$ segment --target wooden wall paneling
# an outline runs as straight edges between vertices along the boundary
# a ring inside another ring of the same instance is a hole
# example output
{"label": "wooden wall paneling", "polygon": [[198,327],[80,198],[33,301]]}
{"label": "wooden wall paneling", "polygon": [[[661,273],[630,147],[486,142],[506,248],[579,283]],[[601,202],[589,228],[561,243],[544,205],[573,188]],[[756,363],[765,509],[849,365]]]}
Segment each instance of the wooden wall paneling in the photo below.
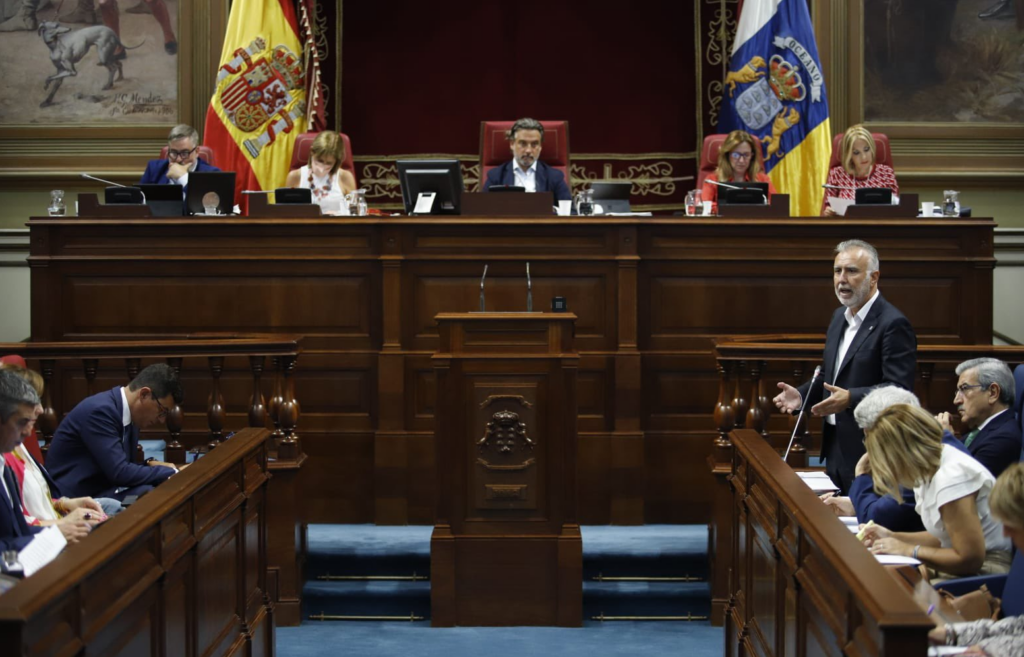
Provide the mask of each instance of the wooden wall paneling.
{"label": "wooden wall paneling", "polygon": [[[212,653],[225,654],[245,641],[240,631],[244,616],[244,568],[241,511],[236,507],[225,516],[215,525],[209,528],[199,542],[197,556],[197,587],[196,596],[198,611],[197,619],[198,623],[197,633],[200,646],[212,646]],[[230,582],[227,587],[221,582]]]}

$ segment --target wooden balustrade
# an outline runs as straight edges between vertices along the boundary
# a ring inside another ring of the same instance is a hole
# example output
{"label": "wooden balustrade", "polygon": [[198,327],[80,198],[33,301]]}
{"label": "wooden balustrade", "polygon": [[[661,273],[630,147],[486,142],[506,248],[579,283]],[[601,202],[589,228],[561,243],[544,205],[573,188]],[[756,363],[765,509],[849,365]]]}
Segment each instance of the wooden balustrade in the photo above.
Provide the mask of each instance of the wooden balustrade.
{"label": "wooden balustrade", "polygon": [[248,428],[97,528],[84,541],[67,547],[54,561],[0,597],[0,644],[5,655],[98,655],[132,657],[147,655],[247,655],[269,657],[275,654],[274,629],[276,610],[268,580],[271,483],[268,461],[269,430]]}
{"label": "wooden balustrade", "polygon": [[[45,384],[42,401],[44,409],[37,422],[39,437],[48,444],[56,430],[59,418],[69,412],[81,399],[66,399],[55,409],[55,389],[59,388],[59,371],[80,360],[88,396],[97,393],[96,382],[102,362],[122,360],[129,381],[142,370],[142,361],[163,360],[180,375],[184,358],[207,358],[211,387],[206,409],[208,439],[202,446],[210,450],[222,441],[227,411],[221,385],[225,356],[248,356],[251,373],[251,393],[245,415],[251,427],[265,427],[267,415],[263,404],[262,377],[266,358],[270,356],[275,364],[275,390],[283,391],[272,413],[274,424],[273,452],[281,458],[294,460],[302,452],[296,429],[300,408],[294,396],[294,368],[301,349],[301,336],[267,336],[211,337],[204,336],[182,340],[138,342],[37,342],[0,344],[0,354],[16,353],[24,358],[41,373]],[[186,461],[186,447],[180,442],[185,419],[183,410],[176,403],[166,416],[167,442],[164,459],[178,464]],[[277,454],[282,443],[286,445],[284,455]],[[283,422],[276,414],[286,408]]]}
{"label": "wooden balustrade", "polygon": [[[820,363],[824,344],[807,338],[820,340],[821,336],[797,336],[794,342],[762,341],[762,335],[757,342],[737,339],[715,341],[714,352],[720,377],[719,396],[713,413],[718,435],[708,464],[715,479],[713,508],[710,530],[713,621],[720,622],[729,593],[726,584],[731,564],[726,546],[732,538],[730,477],[734,456],[730,433],[739,428],[751,429],[778,451],[784,449],[793,430],[796,416],[778,413],[771,401],[777,390],[776,381],[798,385],[809,379],[814,367]],[[985,356],[1001,359],[1011,367],[1024,362],[1024,347],[987,345],[928,345],[918,346],[915,391],[924,407],[936,413],[955,410],[952,404],[956,382],[955,366],[964,361]],[[807,426],[820,427],[820,419],[805,419],[795,436],[794,445],[787,462],[794,468],[806,468],[814,443],[820,441],[820,431],[810,431]],[[954,425],[959,421],[956,413],[952,413]]]}
{"label": "wooden balustrade", "polygon": [[[66,342],[36,342],[0,344],[0,354],[19,354],[44,377],[45,386],[43,397],[44,410],[36,423],[41,439],[49,443],[60,421],[82,398],[73,394],[79,366],[84,377],[86,395],[97,393],[97,384],[105,364],[119,370],[122,363],[129,380],[140,372],[144,363],[163,361],[180,374],[195,377],[199,369],[182,370],[185,360],[205,359],[210,382],[205,411],[205,430],[190,427],[191,440],[185,440],[186,413],[177,403],[169,410],[166,421],[167,441],[164,460],[184,464],[188,449],[206,453],[220,444],[231,419],[223,390],[226,358],[244,358],[252,379],[246,396],[248,407],[235,415],[251,428],[269,429],[268,420],[274,429],[265,433],[270,461],[267,469],[273,473],[267,505],[267,521],[271,536],[267,551],[267,589],[276,608],[275,618],[279,625],[297,625],[300,621],[302,570],[305,556],[304,527],[306,521],[299,476],[306,459],[296,428],[301,410],[295,396],[294,373],[303,337],[292,335],[237,335],[221,333],[195,335],[183,340]],[[273,364],[272,398],[269,407],[264,404],[263,381],[264,369],[268,356]],[[194,382],[182,382],[186,399]],[[203,413],[191,412],[189,418],[202,417]],[[241,433],[245,425],[234,427]],[[142,459],[141,448],[135,459]],[[116,375],[118,383],[126,382]]]}

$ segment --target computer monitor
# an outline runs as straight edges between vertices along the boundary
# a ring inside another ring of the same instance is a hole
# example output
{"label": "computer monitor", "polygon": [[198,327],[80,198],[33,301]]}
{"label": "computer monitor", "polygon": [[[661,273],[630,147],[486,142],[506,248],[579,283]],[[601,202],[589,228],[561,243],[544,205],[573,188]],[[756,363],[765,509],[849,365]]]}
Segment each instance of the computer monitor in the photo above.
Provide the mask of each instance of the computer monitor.
{"label": "computer monitor", "polygon": [[312,190],[308,188],[278,188],[274,191],[276,204],[312,204]]}
{"label": "computer monitor", "polygon": [[154,217],[181,217],[184,213],[184,200],[181,185],[171,184],[140,184],[139,186],[145,197],[145,202]]}
{"label": "computer monitor", "polygon": [[887,188],[861,188],[855,190],[855,205],[891,205],[893,197],[892,189]]}
{"label": "computer monitor", "polygon": [[463,189],[463,182],[459,160],[442,160],[398,160],[397,166],[406,214],[413,214],[417,204],[417,200],[422,193],[434,193],[435,195],[429,214],[452,214],[457,215],[461,213],[461,197]]}
{"label": "computer monitor", "polygon": [[129,186],[110,186],[105,189],[104,199],[106,204],[137,204],[141,205],[145,202],[142,191],[139,187]]}
{"label": "computer monitor", "polygon": [[189,175],[187,190],[186,206],[190,214],[208,214],[205,207],[216,206],[219,215],[229,215],[233,213],[235,182],[236,172],[205,172],[193,171]]}
{"label": "computer monitor", "polygon": [[595,181],[590,183],[590,187],[593,191],[593,200],[596,205],[600,205],[604,213],[626,213],[631,211],[630,202],[630,197],[632,189],[632,183],[627,181]]}
{"label": "computer monitor", "polygon": [[724,187],[719,188],[719,203],[729,205],[738,205],[742,204],[751,205],[763,205],[767,204],[769,184],[762,182],[730,182],[728,184],[739,189]]}

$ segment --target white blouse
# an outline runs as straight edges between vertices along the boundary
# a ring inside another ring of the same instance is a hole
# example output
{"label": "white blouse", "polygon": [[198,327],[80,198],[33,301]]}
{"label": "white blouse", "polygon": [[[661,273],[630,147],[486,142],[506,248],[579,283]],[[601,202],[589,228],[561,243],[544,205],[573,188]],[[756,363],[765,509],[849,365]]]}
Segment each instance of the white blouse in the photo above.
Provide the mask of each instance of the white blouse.
{"label": "white blouse", "polygon": [[976,503],[987,551],[1010,549],[1010,540],[1002,535],[1002,525],[990,514],[989,499],[995,480],[990,471],[969,455],[955,448],[943,445],[939,469],[931,479],[915,487],[916,509],[927,531],[940,540],[942,547],[951,548],[951,539],[941,518],[940,509],[944,505],[977,492]]}
{"label": "white blouse", "polygon": [[344,195],[340,177],[341,171],[340,167],[333,177],[327,176],[321,178],[312,175],[309,165],[304,165],[300,170],[300,177],[299,188],[312,189],[313,203],[319,204],[324,214],[346,215],[350,214],[348,206]]}

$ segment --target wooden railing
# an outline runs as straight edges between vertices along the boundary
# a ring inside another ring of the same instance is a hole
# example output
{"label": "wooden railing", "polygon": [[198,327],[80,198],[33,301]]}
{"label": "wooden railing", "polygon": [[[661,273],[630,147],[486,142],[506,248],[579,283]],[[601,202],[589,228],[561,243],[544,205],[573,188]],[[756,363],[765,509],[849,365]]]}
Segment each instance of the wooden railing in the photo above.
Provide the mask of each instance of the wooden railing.
{"label": "wooden railing", "polygon": [[98,528],[84,541],[67,547],[54,561],[0,597],[0,643],[4,655],[95,655],[137,657],[148,655],[248,655],[267,657],[274,655],[274,607],[266,582],[269,481],[268,462],[269,429],[247,428]]}
{"label": "wooden railing", "polygon": [[[163,360],[180,375],[184,358],[204,358],[208,361],[210,388],[206,411],[209,434],[206,450],[216,447],[224,438],[226,412],[221,380],[226,356],[248,357],[252,380],[247,415],[249,427],[266,427],[269,419],[273,426],[272,438],[275,455],[283,460],[295,460],[302,452],[296,428],[300,410],[294,388],[294,371],[301,348],[302,337],[293,335],[213,336],[204,335],[182,340],[134,342],[112,341],[80,342],[33,342],[0,344],[0,354],[17,354],[29,361],[29,365],[40,372],[44,380],[43,411],[37,421],[37,430],[41,439],[48,444],[57,428],[59,421],[81,399],[65,399],[60,409],[54,407],[55,385],[60,367],[69,368],[79,363],[84,377],[87,395],[94,395],[101,361],[122,361],[127,382],[141,371],[143,361]],[[184,464],[186,449],[180,441],[184,416],[182,409],[177,404],[168,412],[166,421],[167,437],[165,460]],[[265,404],[261,379],[269,356],[274,379],[271,396]]]}
{"label": "wooden railing", "polygon": [[[820,342],[821,336],[796,336],[793,341],[747,341],[736,339],[717,341],[714,348],[720,378],[719,393],[714,413],[718,434],[709,457],[709,466],[714,478],[712,517],[709,523],[709,534],[713,622],[722,623],[729,592],[728,581],[732,567],[731,554],[726,548],[733,539],[731,477],[735,455],[731,435],[733,431],[744,428],[760,435],[765,444],[779,452],[786,447],[796,422],[796,416],[777,412],[771,400],[777,393],[776,381],[798,385],[809,379],[815,366],[820,363],[824,345]],[[969,359],[986,356],[1001,359],[1012,367],[1024,361],[1024,347],[983,345],[922,345],[918,347],[915,391],[923,406],[933,412],[954,411],[953,400],[956,381],[955,366]],[[813,437],[807,426],[820,426],[820,419],[802,422],[795,435],[794,444],[787,462],[792,467],[807,467]],[[957,413],[952,413],[954,424],[958,423]],[[815,341],[803,340],[812,337]]]}
{"label": "wooden railing", "polygon": [[757,433],[740,428],[729,435],[735,450],[731,470],[730,521],[733,527],[729,543],[720,547],[729,552],[733,566],[725,618],[726,656],[751,655],[770,657],[821,655],[858,655],[862,657],[924,657],[927,653],[927,633],[934,625],[909,592],[870,554]]}

